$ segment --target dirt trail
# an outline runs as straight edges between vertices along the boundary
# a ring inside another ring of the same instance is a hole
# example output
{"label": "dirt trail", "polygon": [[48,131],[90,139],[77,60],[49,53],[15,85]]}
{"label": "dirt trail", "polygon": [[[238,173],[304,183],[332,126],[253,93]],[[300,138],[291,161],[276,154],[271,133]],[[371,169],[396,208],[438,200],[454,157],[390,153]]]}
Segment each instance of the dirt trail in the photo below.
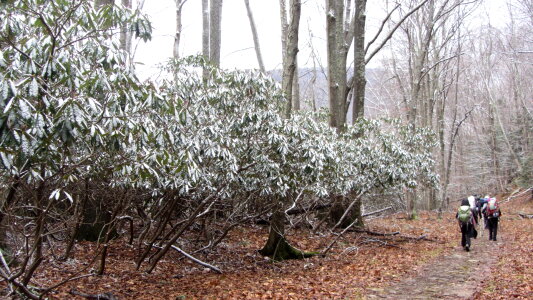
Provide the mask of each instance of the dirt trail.
{"label": "dirt trail", "polygon": [[497,261],[497,253],[505,236],[499,237],[498,242],[488,241],[488,231],[486,230],[482,233],[480,229],[478,239],[472,239],[472,247],[469,253],[464,251],[461,246],[455,247],[453,251],[436,259],[428,264],[420,267],[417,274],[413,277],[408,278],[384,288],[371,290],[367,297],[369,299],[463,299],[470,298],[476,291],[481,282],[487,278],[490,272],[490,266]]}

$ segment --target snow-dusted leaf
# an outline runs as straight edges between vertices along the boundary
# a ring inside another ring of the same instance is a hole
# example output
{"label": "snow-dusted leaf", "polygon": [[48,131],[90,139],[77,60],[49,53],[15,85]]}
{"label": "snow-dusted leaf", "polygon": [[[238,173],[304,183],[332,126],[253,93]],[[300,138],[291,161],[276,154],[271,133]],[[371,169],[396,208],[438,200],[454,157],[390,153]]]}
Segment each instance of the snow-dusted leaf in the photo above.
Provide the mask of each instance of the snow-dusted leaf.
{"label": "snow-dusted leaf", "polygon": [[29,84],[29,95],[33,97],[34,97],[38,96],[39,86],[35,77],[31,80],[30,86]]}

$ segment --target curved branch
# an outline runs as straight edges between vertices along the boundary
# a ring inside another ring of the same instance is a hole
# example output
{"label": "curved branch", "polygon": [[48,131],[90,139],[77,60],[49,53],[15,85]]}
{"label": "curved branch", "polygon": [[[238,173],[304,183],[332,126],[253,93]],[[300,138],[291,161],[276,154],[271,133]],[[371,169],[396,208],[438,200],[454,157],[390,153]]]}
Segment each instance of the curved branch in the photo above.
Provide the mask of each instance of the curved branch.
{"label": "curved branch", "polygon": [[418,5],[406,14],[395,26],[388,34],[384,40],[381,43],[369,56],[365,61],[365,64],[368,64],[370,61],[384,46],[392,37],[392,36],[395,32],[403,23],[407,18],[419,9],[430,0],[424,0]]}

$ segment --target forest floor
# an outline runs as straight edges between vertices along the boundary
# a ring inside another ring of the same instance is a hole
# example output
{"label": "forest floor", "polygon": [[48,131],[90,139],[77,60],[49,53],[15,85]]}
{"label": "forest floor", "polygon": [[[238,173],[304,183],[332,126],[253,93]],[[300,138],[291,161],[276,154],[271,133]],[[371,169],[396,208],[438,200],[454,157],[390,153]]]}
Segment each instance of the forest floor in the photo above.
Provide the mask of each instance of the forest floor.
{"label": "forest floor", "polygon": [[[197,257],[216,266],[224,272],[217,274],[184,258],[178,253],[169,253],[152,274],[134,270],[135,249],[120,239],[111,244],[105,275],[85,277],[65,284],[48,295],[52,299],[85,299],[72,293],[96,294],[111,293],[118,299],[436,299],[533,299],[533,219],[523,218],[519,214],[533,215],[533,199],[530,191],[521,196],[501,201],[502,214],[498,242],[488,241],[488,232],[479,228],[478,238],[473,240],[470,253],[460,247],[460,233],[452,212],[446,213],[439,219],[435,213],[422,213],[417,220],[409,221],[401,214],[367,220],[367,231],[384,233],[400,232],[394,235],[382,236],[359,232],[349,232],[339,239],[327,256],[277,262],[264,258],[256,251],[264,245],[268,235],[268,228],[254,225],[234,230],[226,241],[217,248],[216,253]],[[40,267],[33,283],[42,286],[48,286],[76,273],[86,274],[97,265],[89,263],[95,252],[96,244],[83,243],[76,246],[75,258],[62,263],[49,259]],[[307,229],[288,231],[288,240],[300,249],[314,251],[326,248],[336,236],[332,233],[312,234]]]}

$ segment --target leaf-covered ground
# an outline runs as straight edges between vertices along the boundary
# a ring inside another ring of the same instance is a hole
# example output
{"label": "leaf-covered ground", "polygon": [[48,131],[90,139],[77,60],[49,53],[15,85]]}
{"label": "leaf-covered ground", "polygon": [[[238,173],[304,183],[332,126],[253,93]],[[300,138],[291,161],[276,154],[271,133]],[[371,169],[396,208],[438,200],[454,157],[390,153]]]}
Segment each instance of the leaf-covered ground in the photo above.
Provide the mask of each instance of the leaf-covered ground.
{"label": "leaf-covered ground", "polygon": [[[423,213],[417,221],[407,221],[401,213],[367,221],[368,229],[374,232],[401,232],[392,236],[379,236],[358,232],[346,233],[326,256],[280,262],[273,262],[259,255],[257,251],[263,246],[268,234],[268,227],[252,226],[234,230],[229,239],[218,248],[217,252],[206,255],[196,254],[198,258],[215,265],[223,270],[224,274],[217,274],[185,259],[177,252],[167,255],[152,274],[136,271],[134,261],[135,249],[121,240],[112,242],[105,275],[85,277],[65,284],[49,295],[54,299],[84,299],[69,293],[73,290],[81,293],[94,294],[109,292],[121,299],[328,299],[415,298],[425,299],[429,292],[443,297],[485,299],[533,298],[533,265],[531,260],[533,251],[533,220],[520,217],[517,213],[533,214],[533,202],[529,193],[502,204],[502,218],[498,246],[492,248],[485,231],[473,243],[472,251],[466,254],[460,246],[460,234],[452,213],[446,213],[441,220],[433,213]],[[97,266],[88,261],[94,256],[96,245],[91,243],[77,245],[75,258],[62,263],[49,259],[40,267],[33,283],[47,287],[79,271],[81,276],[88,273]],[[298,247],[305,250],[322,250],[336,237],[332,234],[313,234],[305,230],[294,230],[289,232],[289,240]],[[414,282],[419,289],[398,289]],[[468,263],[461,266],[467,254]],[[453,288],[462,290],[450,293]]]}

